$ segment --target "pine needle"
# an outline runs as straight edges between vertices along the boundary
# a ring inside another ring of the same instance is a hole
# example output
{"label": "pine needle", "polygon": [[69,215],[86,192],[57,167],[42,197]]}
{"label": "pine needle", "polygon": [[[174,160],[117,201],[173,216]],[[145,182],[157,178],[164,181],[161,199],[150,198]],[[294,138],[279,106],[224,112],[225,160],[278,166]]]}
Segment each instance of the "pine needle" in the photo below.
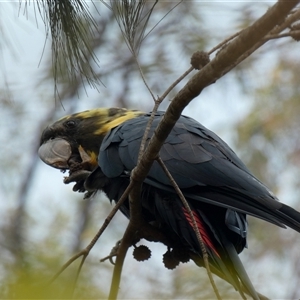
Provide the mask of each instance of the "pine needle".
{"label": "pine needle", "polygon": [[[97,25],[91,13],[87,2],[82,0],[45,0],[41,1],[34,1],[34,5],[37,5],[37,10],[40,14],[45,25],[47,36],[50,35],[52,39],[52,60],[55,85],[57,86],[58,76],[66,77],[70,81],[74,80],[79,77],[83,80],[85,79],[92,87],[96,88],[100,82],[91,65],[92,62],[98,65],[98,61],[93,51],[92,42],[97,29]],[[25,1],[25,10],[30,1],[29,0]]]}

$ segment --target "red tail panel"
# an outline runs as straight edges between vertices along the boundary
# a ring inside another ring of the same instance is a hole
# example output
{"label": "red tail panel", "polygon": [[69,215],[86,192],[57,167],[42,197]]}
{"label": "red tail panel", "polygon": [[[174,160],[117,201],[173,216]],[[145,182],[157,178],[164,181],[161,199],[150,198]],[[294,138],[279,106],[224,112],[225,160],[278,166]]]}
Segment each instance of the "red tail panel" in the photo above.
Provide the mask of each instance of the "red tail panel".
{"label": "red tail panel", "polygon": [[[194,217],[197,225],[197,227],[200,233],[202,238],[205,245],[214,251],[217,256],[220,257],[208,233],[202,220],[201,220],[199,215],[194,211],[192,211]],[[186,219],[193,229],[193,222],[188,211],[184,208],[183,207],[183,212],[186,218]]]}

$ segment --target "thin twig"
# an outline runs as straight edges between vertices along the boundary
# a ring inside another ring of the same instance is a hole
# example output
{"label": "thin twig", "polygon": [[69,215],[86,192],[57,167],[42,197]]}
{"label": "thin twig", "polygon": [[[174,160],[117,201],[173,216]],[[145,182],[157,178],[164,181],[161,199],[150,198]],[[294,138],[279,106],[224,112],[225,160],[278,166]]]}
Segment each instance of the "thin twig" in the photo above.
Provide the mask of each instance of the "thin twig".
{"label": "thin twig", "polygon": [[143,135],[142,140],[140,146],[138,158],[137,165],[140,163],[142,156],[144,152],[145,147],[147,139],[148,139],[149,132],[156,113],[161,102],[157,100],[156,102],[155,100],[155,104],[152,111],[149,119],[146,126],[145,131]]}
{"label": "thin twig", "polygon": [[[274,28],[270,33],[272,34],[279,33],[288,28],[292,25],[291,24],[297,21],[299,21],[300,17],[300,10],[299,8],[295,10],[294,9],[293,13],[292,13],[284,20],[282,24],[277,27]],[[298,0],[297,2],[299,2]]]}
{"label": "thin twig", "polygon": [[48,284],[52,284],[60,275],[63,271],[67,268],[76,260],[83,255],[85,255],[86,249],[84,249],[82,250],[70,258],[60,269],[49,281]]}
{"label": "thin twig", "polygon": [[83,254],[83,256],[77,271],[76,274],[75,281],[74,279],[72,290],[72,299],[74,296],[74,294],[77,282],[78,282],[78,279],[84,263],[89,253],[88,251],[84,256]]}
{"label": "thin twig", "polygon": [[[153,99],[155,103],[151,116],[149,119],[141,144],[138,158],[138,162],[139,162],[144,151],[146,142],[151,125],[158,108],[160,104],[174,87],[194,69],[191,68],[186,72],[169,87],[163,95],[163,96],[157,99],[149,86],[145,77],[138,59],[138,53],[142,42],[157,25],[160,22],[165,18],[167,14],[145,35],[144,35],[146,28],[151,16],[155,6],[159,1],[155,1],[150,10],[143,17],[142,14],[143,9],[146,3],[145,1],[141,1],[137,3],[134,1],[130,3],[126,1],[120,1],[107,6],[114,11],[114,4],[117,10],[116,19],[122,33],[125,39],[127,45],[129,49],[132,53],[137,65],[142,79],[145,85]],[[169,13],[179,5],[183,1],[179,1],[168,13]],[[141,31],[137,37],[137,29],[142,26]],[[138,46],[136,45],[136,41],[138,41]]]}
{"label": "thin twig", "polygon": [[[182,74],[179,78],[175,80],[163,94],[163,95],[156,100],[155,99],[155,104],[148,122],[141,142],[138,159],[138,163],[140,162],[142,155],[144,152],[146,141],[148,137],[149,132],[156,113],[158,109],[159,106],[162,102],[167,96],[175,87],[175,86],[183,80],[188,74],[194,70],[194,69],[195,68],[191,67],[189,69]],[[141,74],[142,78],[143,78],[144,82],[146,82],[145,77],[144,79],[142,72]],[[138,64],[139,65],[137,57],[135,57],[136,60]],[[150,93],[153,94],[151,90],[150,89]]]}
{"label": "thin twig", "polygon": [[134,51],[133,56],[134,58],[138,67],[140,74],[144,84],[148,90],[154,101],[155,103],[156,101],[156,96],[155,98],[154,94],[148,84],[146,79],[144,75],[141,67],[139,62],[137,54]]}
{"label": "thin twig", "polygon": [[89,254],[89,253],[102,234],[105,230],[120,207],[127,198],[134,185],[131,181],[130,183],[119,200],[106,218],[103,224],[97,233],[87,247],[76,254],[69,259],[60,269],[51,279],[49,282],[49,284],[53,283],[62,272],[81,256],[84,256],[84,258],[78,269],[78,274],[76,277],[76,281],[81,269],[84,261],[85,259]]}
{"label": "thin twig", "polygon": [[162,102],[170,92],[174,89],[176,85],[182,81],[186,76],[194,70],[195,69],[191,66],[188,70],[183,73],[179,78],[174,81],[164,93],[159,99],[160,102]]}
{"label": "thin twig", "polygon": [[243,30],[241,30],[237,32],[226,39],[224,40],[209,51],[208,54],[209,55],[211,54],[225,45],[230,41],[237,37],[242,31]]}
{"label": "thin twig", "polygon": [[193,213],[185,197],[176,182],[171,174],[165,165],[161,157],[157,157],[157,161],[169,179],[172,185],[182,202],[192,221],[193,229],[196,235],[202,254],[205,267],[211,284],[216,295],[217,299],[221,300],[222,299],[220,295],[217,287],[213,278],[212,273],[210,269],[208,258],[208,254],[205,247],[203,239],[199,230]]}
{"label": "thin twig", "polygon": [[[270,40],[272,39],[276,39],[286,37],[291,37],[292,32],[284,33],[281,34],[279,33],[286,29],[293,23],[299,20],[300,16],[300,10],[298,9],[292,12],[280,26],[275,27],[274,29],[270,31],[270,33],[263,38],[250,49],[246,52],[235,62],[233,66],[232,65],[227,68],[229,69],[225,71],[224,74],[240,63],[240,62],[244,60],[265,43]],[[208,52],[209,56],[211,54],[218,49],[222,48],[225,45],[230,41],[239,36],[244,29],[237,32],[226,39],[213,48]],[[298,33],[298,31],[294,31],[293,33]]]}
{"label": "thin twig", "polygon": [[175,8],[181,4],[184,0],[182,0],[180,1],[165,14],[151,29],[142,39],[142,41],[146,39],[153,30],[162,22],[165,17],[166,19],[166,16],[172,12]]}
{"label": "thin twig", "polygon": [[132,245],[134,238],[136,232],[141,229],[142,225],[144,221],[141,214],[141,204],[140,200],[141,188],[140,182],[135,180],[134,171],[131,177],[131,184],[135,187],[130,191],[129,198],[129,202],[130,218],[129,223],[124,234],[120,244],[116,258],[111,287],[109,297],[109,299],[116,299],[118,294],[121,277],[122,270],[124,262],[128,248]]}
{"label": "thin twig", "polygon": [[285,37],[293,37],[294,34],[300,35],[300,30],[294,30],[286,33],[278,34],[271,34],[266,36],[265,38],[266,40],[277,39]]}
{"label": "thin twig", "polygon": [[[223,75],[230,71],[232,69],[248,57],[255,51],[268,41],[273,38],[272,37],[272,36],[277,35],[284,30],[288,28],[295,22],[299,20],[300,16],[300,9],[297,9],[294,13],[289,15],[280,26],[277,26],[272,29],[269,33],[249,49],[242,54],[233,64],[229,65],[227,69],[225,70]],[[271,38],[268,38],[268,36],[271,37]]]}
{"label": "thin twig", "polygon": [[127,252],[129,247],[132,246],[132,238],[134,234],[134,233],[137,229],[130,221],[128,225],[124,234],[117,253],[116,258],[111,284],[110,291],[108,299],[112,300],[117,299],[118,292],[121,279],[122,270]]}

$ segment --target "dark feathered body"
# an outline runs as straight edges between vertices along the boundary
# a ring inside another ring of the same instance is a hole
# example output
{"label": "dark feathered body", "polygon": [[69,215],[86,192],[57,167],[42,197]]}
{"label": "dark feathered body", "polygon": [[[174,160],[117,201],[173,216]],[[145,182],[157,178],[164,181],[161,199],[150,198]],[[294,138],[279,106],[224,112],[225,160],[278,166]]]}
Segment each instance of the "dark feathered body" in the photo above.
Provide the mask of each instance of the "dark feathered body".
{"label": "dark feathered body", "polygon": [[[258,180],[252,174],[226,143],[215,134],[191,118],[181,116],[162,147],[159,154],[168,169],[186,198],[193,212],[197,225],[205,244],[209,257],[210,264],[238,290],[246,290],[253,298],[257,298],[257,294],[253,288],[239,260],[237,253],[241,252],[246,245],[247,226],[246,215],[251,215],[283,227],[286,225],[300,232],[300,214],[293,209],[277,201],[274,195]],[[137,115],[113,128],[101,138],[102,142],[99,146],[98,166],[85,182],[86,189],[102,189],[111,201],[117,201],[128,185],[130,180],[130,173],[137,164],[138,154],[142,139],[150,114]],[[201,257],[200,247],[193,229],[191,219],[165,173],[156,161],[155,161],[143,184],[141,198],[144,219],[149,222],[155,223],[174,243],[197,254]],[[164,113],[159,111],[155,117],[149,133],[150,138]],[[120,208],[126,217],[131,218],[127,202]],[[80,144],[85,150],[87,147],[84,141]],[[64,133],[64,138],[68,141],[68,134]]]}
{"label": "dark feathered body", "polygon": [[[300,232],[300,221],[286,214],[294,212],[298,218],[298,212],[277,201],[276,197],[257,179],[251,173],[226,143],[215,134],[191,118],[182,116],[178,121],[160,151],[160,156],[185,196],[196,206],[203,203],[225,208],[232,208],[239,213],[240,218],[244,220],[243,213],[249,214],[281,226],[286,225]],[[107,178],[129,177],[131,170],[136,166],[140,144],[147,124],[149,115],[145,115],[127,121],[112,130],[105,137],[101,145],[98,161],[100,168]],[[145,183],[161,191],[176,194],[167,176],[157,162],[155,161],[146,179]],[[158,112],[149,132],[150,138],[164,112]],[[244,229],[239,230],[237,225],[235,230],[232,223],[231,229],[242,237]]]}

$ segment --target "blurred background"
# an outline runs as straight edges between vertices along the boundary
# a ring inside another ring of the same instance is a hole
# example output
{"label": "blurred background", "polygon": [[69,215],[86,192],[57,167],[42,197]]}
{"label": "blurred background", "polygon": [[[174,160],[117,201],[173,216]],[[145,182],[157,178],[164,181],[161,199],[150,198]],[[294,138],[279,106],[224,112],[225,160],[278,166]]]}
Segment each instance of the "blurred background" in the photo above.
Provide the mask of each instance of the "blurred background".
{"label": "blurred background", "polygon": [[[83,200],[83,195],[72,192],[72,186],[63,184],[63,174],[43,164],[37,156],[40,135],[45,125],[67,114],[95,107],[124,107],[150,111],[153,106],[153,101],[142,81],[134,60],[126,45],[112,12],[100,2],[90,5],[90,11],[96,21],[98,29],[90,43],[98,61],[88,58],[101,84],[91,86],[79,76],[68,80],[61,71],[55,85],[51,52],[51,38],[34,2],[0,2],[0,239],[0,298],[27,298],[29,286],[42,289],[51,298],[69,298],[72,283],[75,278],[78,262],[74,263],[48,289],[44,284],[70,257],[88,244],[101,226],[112,207],[104,195],[100,194],[92,200]],[[238,154],[256,176],[261,180],[284,202],[300,210],[300,83],[300,45],[288,37],[269,42],[227,75],[209,87],[185,109],[184,113],[194,118],[223,138]],[[232,34],[250,24],[265,12],[273,2],[262,3],[215,1],[191,1],[182,3],[169,13],[177,1],[160,2],[149,24],[150,29],[165,16],[144,41],[139,53],[139,59],[144,74],[155,95],[160,95],[188,68],[192,53],[198,50],[207,51]],[[272,299],[294,299],[300,297],[300,235],[290,229],[283,229],[249,217],[249,235],[248,248],[241,254],[241,258],[256,289]],[[119,299],[130,299],[208,299],[214,297],[206,272],[191,263],[182,264],[173,271],[165,269],[162,263],[162,255],[166,250],[164,246],[146,243],[152,251],[151,259],[142,263],[133,260],[130,249],[124,267]],[[108,255],[115,242],[122,237],[127,221],[119,212],[87,258],[75,290],[74,298],[105,298],[108,293],[113,267],[108,261],[100,263],[100,259]],[[225,298],[239,298],[232,287],[217,279],[221,295]],[[165,109],[172,98],[188,79],[175,88],[160,108]],[[58,53],[61,61],[67,60],[63,53]]]}

